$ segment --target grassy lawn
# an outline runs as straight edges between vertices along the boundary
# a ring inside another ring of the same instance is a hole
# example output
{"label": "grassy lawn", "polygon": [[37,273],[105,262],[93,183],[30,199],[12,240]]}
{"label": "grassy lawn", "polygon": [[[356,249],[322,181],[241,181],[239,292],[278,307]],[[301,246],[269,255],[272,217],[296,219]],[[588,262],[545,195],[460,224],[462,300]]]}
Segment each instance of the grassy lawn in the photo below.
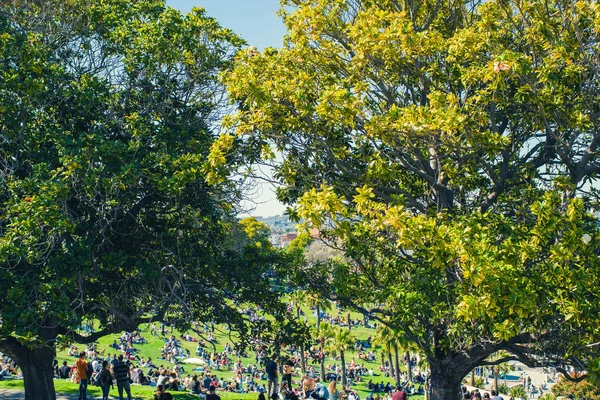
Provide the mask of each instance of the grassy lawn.
{"label": "grassy lawn", "polygon": [[[142,325],[140,329],[143,337],[147,340],[146,344],[133,346],[139,350],[138,355],[146,360],[149,356],[157,366],[173,367],[170,362],[160,359],[160,351],[164,344],[163,337],[158,333],[159,337],[153,337],[148,326]],[[381,351],[376,346],[375,351],[377,362],[367,362],[357,358],[357,353],[353,351],[346,355],[346,364],[349,364],[354,357],[357,364],[364,364],[367,369],[373,369],[376,375],[372,377],[363,377],[364,382],[355,383],[353,389],[357,391],[362,400],[371,392],[365,387],[370,378],[374,382],[393,383],[393,379],[386,377],[379,373],[379,368],[381,357]],[[233,344],[231,339],[235,340],[235,336],[223,327],[216,325],[214,335],[217,341],[215,345],[217,351],[221,352],[227,343]],[[110,346],[119,335],[109,335],[98,340],[97,350],[104,351],[105,356],[116,352]],[[69,382],[55,380],[56,393],[67,394],[77,394],[78,386]],[[132,386],[132,394],[136,397],[142,399],[152,399],[154,388],[145,386]],[[375,329],[360,326],[352,328],[352,333],[357,339],[364,340],[375,335]],[[230,400],[241,399],[246,400],[258,398],[258,393],[241,394],[218,392],[222,398]],[[56,353],[60,366],[65,359],[69,365],[73,365],[77,358],[67,356],[67,349]],[[22,383],[17,381],[0,382],[0,389],[22,388]],[[214,369],[210,372],[221,378],[233,378],[233,372]],[[183,348],[189,349],[194,358],[197,343],[182,341],[179,342]],[[242,359],[244,366],[255,363],[255,352],[249,351],[249,357]],[[313,312],[306,306],[303,310],[311,324],[315,324]],[[184,365],[183,376],[196,373],[193,365]],[[182,393],[172,392],[179,399],[190,399],[198,397]],[[100,389],[90,386],[88,392],[94,395],[101,395]],[[293,377],[295,387],[299,383],[300,375],[299,370]],[[334,363],[339,366],[341,362],[328,358],[325,365],[330,365]],[[352,318],[362,320],[360,314],[353,313]],[[313,364],[316,374],[319,370],[319,364]],[[110,392],[113,397],[117,393],[116,388]],[[337,315],[337,310],[328,311],[333,315]],[[177,337],[182,336],[177,332],[172,333]],[[423,396],[412,396],[411,398],[418,399]],[[80,344],[79,349],[84,350],[84,346]],[[266,386],[266,381],[258,381]],[[208,351],[214,351],[209,346]],[[197,336],[191,331],[192,336]],[[167,337],[171,335],[168,331]]]}

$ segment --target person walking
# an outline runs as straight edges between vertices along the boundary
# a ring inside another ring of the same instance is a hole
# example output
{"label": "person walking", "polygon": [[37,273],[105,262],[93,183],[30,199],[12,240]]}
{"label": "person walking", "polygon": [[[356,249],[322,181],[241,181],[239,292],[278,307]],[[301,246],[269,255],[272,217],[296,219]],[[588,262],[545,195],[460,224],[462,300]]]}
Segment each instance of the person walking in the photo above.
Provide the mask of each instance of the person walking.
{"label": "person walking", "polygon": [[79,393],[79,400],[87,400],[87,392],[88,378],[87,374],[88,370],[87,362],[85,360],[86,354],[85,352],[81,352],[77,361],[75,365],[76,365],[77,372],[80,380]]}
{"label": "person walking", "polygon": [[113,373],[115,378],[117,382],[117,387],[119,395],[119,400],[123,400],[123,389],[127,394],[127,399],[132,400],[130,385],[130,369],[128,365],[123,361],[123,356],[122,354],[118,356],[118,361],[113,368]]}
{"label": "person walking", "polygon": [[108,400],[108,396],[110,391],[110,389],[113,385],[113,377],[110,371],[109,364],[108,360],[104,360],[102,364],[102,368],[98,379],[98,383],[101,388],[102,392],[102,400]]}

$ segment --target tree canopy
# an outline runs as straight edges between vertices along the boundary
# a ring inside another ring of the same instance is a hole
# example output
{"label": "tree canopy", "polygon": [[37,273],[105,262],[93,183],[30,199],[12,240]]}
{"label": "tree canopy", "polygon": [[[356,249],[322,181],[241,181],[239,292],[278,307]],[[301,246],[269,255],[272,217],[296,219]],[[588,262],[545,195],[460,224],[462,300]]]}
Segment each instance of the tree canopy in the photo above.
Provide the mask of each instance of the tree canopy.
{"label": "tree canopy", "polygon": [[[289,214],[319,228],[332,245],[343,249],[346,259],[333,263],[330,281],[316,275],[313,284],[333,298],[382,320],[420,346],[431,366],[432,398],[456,399],[461,378],[496,351],[505,350],[528,365],[585,368],[585,361],[598,356],[598,284],[600,275],[597,217],[600,126],[599,45],[600,8],[596,2],[551,0],[442,1],[288,0],[283,15],[288,31],[283,48],[239,53],[235,69],[226,75],[227,88],[241,110],[227,118],[232,135],[251,139],[258,158],[275,167],[280,199],[290,205]],[[282,163],[272,157],[273,151],[281,153]]]}
{"label": "tree canopy", "polygon": [[[54,345],[59,336],[85,343],[107,333],[135,329],[141,321],[159,320],[184,326],[195,320],[243,324],[238,304],[248,301],[264,304],[278,303],[262,273],[281,260],[268,242],[264,227],[253,220],[235,222],[236,205],[243,193],[237,181],[223,180],[209,184],[209,153],[218,135],[217,123],[228,106],[218,75],[231,66],[233,55],[245,42],[197,8],[186,15],[165,6],[164,0],[125,1],[1,1],[0,20],[0,288],[4,296],[0,306],[0,350],[13,356],[24,372],[27,399],[53,399],[51,364]],[[99,331],[85,338],[76,332],[84,319],[100,321]]]}

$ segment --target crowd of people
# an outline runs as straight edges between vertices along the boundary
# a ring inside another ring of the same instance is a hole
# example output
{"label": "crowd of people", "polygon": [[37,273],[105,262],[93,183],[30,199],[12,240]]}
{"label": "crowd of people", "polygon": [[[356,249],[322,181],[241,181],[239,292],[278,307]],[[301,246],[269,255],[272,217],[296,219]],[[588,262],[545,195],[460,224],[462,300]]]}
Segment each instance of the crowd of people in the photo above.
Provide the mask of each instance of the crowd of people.
{"label": "crowd of people", "polygon": [[[111,388],[116,387],[120,398],[124,395],[130,400],[130,384],[156,387],[156,399],[163,399],[169,396],[168,391],[184,391],[208,398],[213,388],[214,392],[257,393],[271,399],[275,397],[288,400],[316,398],[338,400],[360,400],[358,394],[351,386],[375,376],[390,376],[392,367],[384,361],[378,372],[366,367],[364,363],[376,361],[376,354],[372,347],[371,337],[356,342],[354,347],[357,353],[346,366],[348,385],[338,388],[341,382],[341,368],[333,354],[330,359],[334,363],[327,365],[324,383],[318,378],[315,368],[324,356],[317,346],[305,349],[304,359],[310,360],[303,371],[301,364],[300,350],[292,346],[281,347],[281,353],[285,357],[277,358],[267,354],[267,345],[256,339],[249,343],[254,352],[254,360],[248,360],[249,352],[236,343],[225,343],[221,351],[217,351],[214,325],[208,324],[202,327],[195,322],[189,332],[175,337],[174,328],[161,324],[153,324],[147,328],[153,337],[162,337],[164,342],[160,350],[160,358],[156,360],[142,356],[136,345],[147,343],[140,331],[126,332],[112,342],[111,347],[100,349],[95,343],[88,344],[82,352],[77,346],[69,346],[67,354],[78,359],[73,364],[65,361],[61,365],[55,360],[54,370],[55,378],[69,380],[80,387],[81,398],[84,398],[88,385],[100,386],[106,399]],[[390,385],[376,384],[371,381],[367,386],[374,394],[372,400],[383,400],[395,391]],[[10,359],[5,358],[0,366],[0,375],[17,376],[18,368]],[[182,363],[191,357],[189,342],[196,345],[195,355],[200,359],[199,367]],[[333,324],[344,325],[348,321],[324,312],[321,317]],[[242,310],[249,318],[258,321],[264,318],[256,309]],[[229,378],[219,378],[213,371],[230,371]],[[364,322],[359,320],[350,321],[351,325],[358,325]],[[407,391],[413,390],[411,383],[407,382]],[[281,373],[281,379],[272,377]]]}
{"label": "crowd of people", "polygon": [[21,378],[22,374],[16,362],[9,357],[4,355],[0,352],[0,380],[5,379],[16,377],[17,378]]}

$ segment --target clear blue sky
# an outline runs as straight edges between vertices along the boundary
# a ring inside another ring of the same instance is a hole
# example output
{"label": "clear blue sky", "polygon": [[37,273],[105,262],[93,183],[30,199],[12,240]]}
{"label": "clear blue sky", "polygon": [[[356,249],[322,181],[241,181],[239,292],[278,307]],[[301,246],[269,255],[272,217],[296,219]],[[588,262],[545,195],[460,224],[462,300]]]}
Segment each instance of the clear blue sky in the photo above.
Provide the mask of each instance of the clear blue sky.
{"label": "clear blue sky", "polygon": [[223,26],[231,29],[245,39],[249,45],[256,46],[259,50],[268,47],[281,47],[285,29],[282,21],[276,14],[280,8],[279,0],[167,0],[167,4],[184,12],[188,12],[191,8],[196,6],[205,8],[208,15],[216,18]]}
{"label": "clear blue sky", "polygon": [[[222,26],[229,28],[246,40],[250,46],[255,46],[261,50],[267,47],[282,47],[282,39],[286,32],[283,22],[276,14],[280,7],[279,0],[166,0],[167,4],[186,13],[192,8],[196,6],[205,8],[207,15],[216,18]],[[250,214],[257,216],[269,216],[282,214],[285,207],[276,200],[273,187],[266,183],[259,183],[253,201],[243,204],[244,208],[255,208]]]}

